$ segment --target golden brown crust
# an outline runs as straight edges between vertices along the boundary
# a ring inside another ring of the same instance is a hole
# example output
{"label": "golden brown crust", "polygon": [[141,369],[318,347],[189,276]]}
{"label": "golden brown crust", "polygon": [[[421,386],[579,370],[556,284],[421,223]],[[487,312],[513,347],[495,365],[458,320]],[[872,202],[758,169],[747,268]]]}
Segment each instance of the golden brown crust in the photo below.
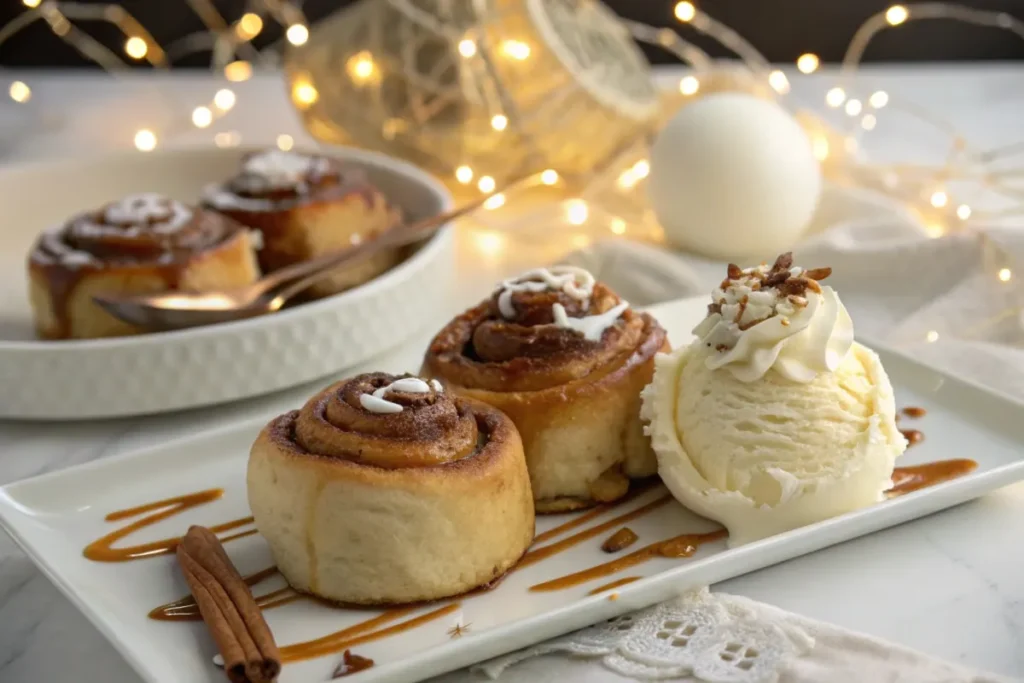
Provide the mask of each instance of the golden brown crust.
{"label": "golden brown crust", "polygon": [[[150,199],[157,214],[141,221],[110,221],[107,212],[114,206],[124,207],[133,200],[128,198],[120,203],[74,217],[58,229],[44,234],[38,238],[28,258],[29,293],[38,335],[46,339],[91,338],[136,334],[140,330],[111,316],[93,302],[92,297],[99,294],[137,294],[176,290],[189,291],[238,287],[254,282],[259,275],[249,231],[239,224],[215,213],[194,209],[168,200]],[[166,205],[168,213],[162,221],[159,209]]]}
{"label": "golden brown crust", "polygon": [[[323,165],[322,170],[306,174],[301,181],[302,192],[292,188],[259,189],[248,186],[244,172],[227,181],[223,186],[207,194],[204,205],[260,232],[262,236],[263,246],[259,253],[260,266],[267,273],[289,265],[376,238],[400,222],[402,213],[357,169],[343,166],[336,160],[317,156]],[[400,250],[387,250],[352,266],[340,269],[336,275],[313,286],[309,292],[313,297],[327,296],[361,284],[387,270],[400,260]]]}
{"label": "golden brown crust", "polygon": [[432,390],[428,395],[388,393],[386,399],[404,405],[401,414],[377,414],[360,407],[357,397],[396,379],[376,372],[330,386],[297,410],[274,419],[261,433],[253,447],[249,465],[249,501],[258,527],[270,544],[279,567],[294,587],[332,600],[357,604],[399,604],[457,595],[494,581],[511,568],[532,541],[534,526],[532,498],[520,438],[508,418],[492,407]]}
{"label": "golden brown crust", "polygon": [[579,332],[554,326],[550,311],[554,303],[561,303],[570,316],[597,315],[613,308],[621,301],[610,289],[598,283],[586,306],[558,292],[521,292],[511,298],[517,316],[507,321],[500,314],[497,295],[455,318],[434,337],[425,358],[422,374],[439,379],[454,392],[493,405],[512,418],[523,440],[538,512],[562,512],[613,500],[626,493],[628,478],[650,476],[657,467],[639,419],[639,393],[653,375],[654,354],[668,349],[666,334],[652,317],[628,309],[597,341],[588,341]]}

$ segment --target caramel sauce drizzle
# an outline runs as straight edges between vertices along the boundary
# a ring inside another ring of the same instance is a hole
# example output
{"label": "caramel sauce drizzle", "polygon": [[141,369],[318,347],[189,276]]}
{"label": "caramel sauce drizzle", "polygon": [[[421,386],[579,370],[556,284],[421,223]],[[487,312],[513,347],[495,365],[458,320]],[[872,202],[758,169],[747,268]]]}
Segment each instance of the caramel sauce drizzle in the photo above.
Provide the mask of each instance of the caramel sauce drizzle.
{"label": "caramel sauce drizzle", "polygon": [[[90,544],[84,551],[85,557],[99,561],[122,561],[173,553],[181,537],[120,549],[112,548],[113,544],[140,529],[221,497],[224,490],[211,489],[112,513],[106,517],[106,521],[117,521],[157,511]],[[315,658],[407,631],[452,613],[460,608],[461,603],[451,603],[421,615],[386,626],[409,615],[423,606],[412,606],[389,609],[371,618],[317,639],[281,647],[283,663]],[[636,509],[556,541],[548,543],[655,488],[655,483],[639,486],[620,500],[594,508],[536,536],[531,548],[512,571],[530,566],[662,507],[673,499],[666,493]],[[691,557],[703,544],[726,538],[727,532],[722,529],[702,534],[686,534],[653,543],[609,562],[532,586],[529,590],[537,592],[560,590],[614,574],[658,557],[671,558]],[[972,460],[949,460],[911,467],[895,468],[890,496],[897,496],[966,474],[977,467]],[[202,619],[191,596],[153,609],[149,616],[156,620],[179,621]],[[270,609],[309,597],[286,587],[255,597],[261,608]],[[587,595],[594,595],[637,581],[642,577],[630,576],[594,588]],[[246,583],[252,587],[277,573],[276,567],[270,567],[245,577]],[[209,527],[216,532],[229,531],[251,523],[253,518],[248,517]],[[221,540],[227,541],[257,533],[251,530],[231,535]]]}
{"label": "caramel sauce drizzle", "polygon": [[461,603],[452,603],[422,615],[379,630],[374,630],[379,626],[405,616],[417,608],[413,607],[391,609],[375,617],[317,639],[298,643],[280,648],[282,663],[300,661],[325,655],[407,631],[461,609]]}
{"label": "caramel sauce drizzle", "polygon": [[[633,511],[618,516],[598,525],[586,529],[559,541],[531,550],[524,555],[516,567],[516,569],[528,567],[587,540],[600,535],[609,529],[640,517],[667,504],[674,499],[668,494],[664,494],[655,500],[640,507]],[[561,531],[562,527],[556,528],[546,533]],[[572,528],[568,523],[564,527]]]}
{"label": "caramel sauce drizzle", "polygon": [[370,668],[374,666],[374,660],[352,653],[347,648],[343,655],[343,660],[334,671],[331,678],[335,679],[354,674]]}
{"label": "caramel sauce drizzle", "polygon": [[631,576],[629,577],[625,577],[597,587],[588,592],[587,595],[595,595],[639,580],[643,577],[635,576]]}
{"label": "caramel sauce drizzle", "polygon": [[[141,559],[173,553],[181,540],[180,536],[128,547],[114,548],[114,544],[135,532],[193,508],[217,500],[223,496],[223,489],[209,489],[110,513],[104,519],[109,522],[124,520],[150,512],[157,511],[98,539],[85,547],[82,555],[91,560],[101,562],[120,562]],[[254,523],[251,516],[208,527],[215,533],[233,530]],[[222,543],[258,533],[255,528],[221,538]]]}
{"label": "caramel sauce drizzle", "polygon": [[542,592],[559,590],[572,587],[602,577],[608,576],[658,557],[672,558],[691,557],[701,545],[726,538],[728,534],[723,528],[712,532],[701,534],[685,534],[651,544],[614,560],[532,586],[528,589],[533,592]]}
{"label": "caramel sauce drizzle", "polygon": [[978,462],[968,459],[953,459],[933,462],[920,465],[895,468],[892,477],[893,485],[887,492],[887,498],[896,497],[962,476],[977,468]]}
{"label": "caramel sauce drizzle", "polygon": [[919,443],[924,440],[924,433],[919,430],[913,429],[905,429],[900,432],[908,442],[908,447],[911,447]]}
{"label": "caramel sauce drizzle", "polygon": [[532,545],[536,545],[561,535],[565,532],[583,525],[612,509],[619,507],[631,501],[656,488],[661,484],[660,480],[655,478],[647,482],[643,482],[631,487],[625,496],[613,502],[601,504],[585,512],[581,513],[564,523],[535,536]]}
{"label": "caramel sauce drizzle", "polygon": [[927,410],[925,408],[913,406],[909,406],[902,409],[902,414],[910,418],[914,418],[914,419],[923,417],[927,414]]}
{"label": "caramel sauce drizzle", "polygon": [[[156,607],[147,614],[149,618],[162,621],[201,621],[202,617],[194,598],[190,595],[176,601]],[[263,609],[269,609],[293,602],[304,597],[288,586],[263,595],[254,596],[257,605]],[[250,588],[279,573],[276,567],[272,566],[242,578]]]}

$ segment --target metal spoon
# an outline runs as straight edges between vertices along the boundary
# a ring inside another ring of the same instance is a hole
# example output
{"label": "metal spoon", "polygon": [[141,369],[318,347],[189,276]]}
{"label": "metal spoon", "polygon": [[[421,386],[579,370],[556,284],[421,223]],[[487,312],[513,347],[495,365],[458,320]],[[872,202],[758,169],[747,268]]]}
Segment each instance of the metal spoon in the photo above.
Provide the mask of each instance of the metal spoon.
{"label": "metal spoon", "polygon": [[216,290],[201,292],[184,292],[174,291],[140,295],[99,295],[92,298],[96,303],[116,318],[142,328],[156,330],[172,330],[242,319],[277,311],[290,299],[316,282],[331,275],[336,268],[364,259],[382,250],[395,248],[424,239],[446,224],[479,208],[493,195],[538,183],[539,173],[511,182],[500,190],[451,210],[420,221],[392,228],[376,238],[345,250],[324,255],[276,270],[250,285],[229,290]]}

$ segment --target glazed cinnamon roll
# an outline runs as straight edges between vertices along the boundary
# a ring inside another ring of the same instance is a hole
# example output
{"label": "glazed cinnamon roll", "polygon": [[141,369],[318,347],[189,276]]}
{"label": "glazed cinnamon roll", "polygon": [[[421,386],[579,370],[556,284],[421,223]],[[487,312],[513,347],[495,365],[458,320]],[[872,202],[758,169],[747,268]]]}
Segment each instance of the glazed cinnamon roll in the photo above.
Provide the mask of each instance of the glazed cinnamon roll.
{"label": "glazed cinnamon roll", "polygon": [[568,266],[533,270],[501,284],[489,299],[457,317],[439,332],[428,348],[422,374],[439,380],[453,392],[491,404],[507,414],[516,425],[523,440],[537,512],[546,513],[568,511],[614,500],[627,493],[629,479],[655,475],[657,465],[640,419],[640,391],[651,380],[655,353],[669,349],[665,332],[650,315],[638,313],[585,270]]}
{"label": "glazed cinnamon roll", "polygon": [[136,294],[175,290],[196,291],[244,286],[259,278],[251,232],[236,222],[212,212],[195,209],[157,194],[139,194],[114,202],[98,210],[72,217],[67,223],[40,236],[28,257],[29,295],[39,336],[48,339],[111,337],[135,333],[140,330],[109,315],[91,300],[96,294]]}
{"label": "glazed cinnamon roll", "polygon": [[[371,183],[360,169],[343,165],[335,159],[273,149],[247,156],[238,174],[223,185],[206,188],[203,204],[261,232],[264,245],[259,254],[261,268],[267,272],[326,253],[343,249],[374,238],[398,223],[402,215]],[[358,263],[339,269],[333,277],[323,280],[311,287],[310,294],[315,297],[330,295],[366,282],[396,264],[401,256],[398,249],[381,252]]]}
{"label": "glazed cinnamon roll", "polygon": [[248,466],[248,498],[257,527],[268,542],[280,571],[295,589],[339,602],[361,604],[402,604],[457,595],[497,580],[517,562],[533,539],[534,511],[521,441],[510,419],[490,406],[443,392],[440,383],[374,372],[338,382],[316,395],[300,410],[277,417],[264,428],[252,448]]}

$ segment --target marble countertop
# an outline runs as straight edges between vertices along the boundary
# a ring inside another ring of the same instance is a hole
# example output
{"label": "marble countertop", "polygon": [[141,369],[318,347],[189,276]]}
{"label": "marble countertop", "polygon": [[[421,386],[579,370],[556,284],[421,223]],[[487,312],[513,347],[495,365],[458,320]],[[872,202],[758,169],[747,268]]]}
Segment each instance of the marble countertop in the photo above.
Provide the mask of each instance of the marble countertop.
{"label": "marble countertop", "polygon": [[[1024,679],[1024,494],[1021,483],[959,507],[724,583],[714,587],[897,642],[973,667]],[[26,73],[20,77],[32,84],[42,123],[27,122],[10,104],[0,105],[0,162],[131,146],[134,130],[167,122],[167,101],[202,102],[216,86],[209,77],[188,75],[118,81],[77,74]],[[0,679],[6,683],[139,682],[138,677],[77,610],[63,597],[6,536],[0,535]],[[0,422],[0,484],[130,450],[177,435],[252,416],[274,414],[298,404],[310,391],[306,387],[221,408],[148,418],[53,424]],[[872,69],[867,76],[880,87],[947,114],[973,143],[986,147],[1016,140],[1024,114],[1024,66],[994,65]],[[217,124],[238,131],[246,142],[270,143],[282,132],[306,140],[276,77],[258,77],[235,87],[239,100],[236,112]],[[923,162],[944,152],[927,142],[890,131],[882,123],[863,143],[868,153],[879,158],[911,154]],[[531,662],[507,680],[568,680],[614,680],[615,676],[577,663],[554,666]],[[522,265],[511,255],[483,264],[461,259],[459,276],[470,290]],[[803,77],[793,74],[794,97],[817,108],[835,75],[826,73]],[[183,130],[165,144],[208,145],[214,131]],[[381,360],[382,367],[401,367],[409,349]]]}

